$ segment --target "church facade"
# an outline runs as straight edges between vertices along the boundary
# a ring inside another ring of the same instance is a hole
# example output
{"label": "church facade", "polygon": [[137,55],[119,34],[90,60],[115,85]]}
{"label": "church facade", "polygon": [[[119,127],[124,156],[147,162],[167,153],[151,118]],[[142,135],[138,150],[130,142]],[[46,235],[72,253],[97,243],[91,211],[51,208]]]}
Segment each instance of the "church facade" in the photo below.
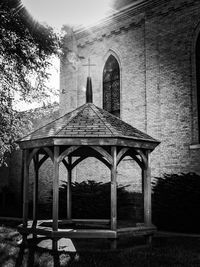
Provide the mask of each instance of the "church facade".
{"label": "church facade", "polygon": [[[84,104],[86,100],[85,95],[86,80],[88,75],[92,77],[93,97],[93,103],[97,106],[106,110],[139,130],[146,133],[161,142],[151,154],[151,169],[152,177],[160,177],[165,173],[180,173],[195,172],[200,174],[200,43],[200,4],[199,0],[115,0],[111,0],[111,14],[97,23],[89,27],[77,27],[73,29],[65,26],[66,34],[64,38],[60,74],[60,116]],[[138,192],[138,201],[134,200],[137,207],[138,216],[141,217],[142,212],[140,199],[142,191],[141,169],[132,159],[126,158],[118,165],[118,183],[126,186],[127,190]],[[73,172],[73,181],[92,180],[109,182],[109,169],[96,159],[87,159],[78,165]],[[0,170],[1,185],[0,190],[0,198],[3,191],[3,186],[8,186],[20,195],[22,170],[21,165],[21,157],[17,153],[10,168]],[[52,162],[47,160],[41,169],[42,177],[39,186],[39,201],[47,202],[52,189]],[[67,178],[66,169],[62,166],[60,172],[60,183]],[[56,113],[52,111],[49,120],[55,119],[58,115],[57,108]],[[33,167],[31,164],[30,173],[31,185],[33,182]]]}
{"label": "church facade", "polygon": [[[200,74],[200,2],[196,0],[161,0],[119,1],[113,3],[112,8],[114,12],[99,22],[89,27],[81,27],[74,29],[66,28],[66,33],[61,62],[60,91],[60,105],[61,115],[85,103],[85,93],[86,79],[88,75],[88,58],[90,62],[90,75],[92,79],[93,93],[93,100],[94,104],[106,110],[140,130],[162,142],[151,155],[152,176],[160,176],[165,173],[195,172],[200,174],[200,166],[199,162],[200,156]],[[123,166],[121,172],[128,172],[129,167]]]}

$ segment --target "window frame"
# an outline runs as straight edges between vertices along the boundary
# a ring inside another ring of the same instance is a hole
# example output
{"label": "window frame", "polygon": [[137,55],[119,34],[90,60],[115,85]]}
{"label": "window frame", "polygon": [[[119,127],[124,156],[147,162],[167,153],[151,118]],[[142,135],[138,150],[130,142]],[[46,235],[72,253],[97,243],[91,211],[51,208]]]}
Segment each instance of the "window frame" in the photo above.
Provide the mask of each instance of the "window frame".
{"label": "window frame", "polygon": [[[110,52],[106,59],[104,63],[102,74],[102,103],[103,109],[107,110],[107,111],[116,116],[120,118],[121,116],[121,69],[119,61],[115,54],[111,53]],[[103,86],[107,83],[111,83],[111,87],[112,86],[114,82],[118,81],[119,90],[118,95],[119,93],[118,103],[119,101],[119,110],[117,110],[119,114],[116,115],[114,110],[112,110],[112,105],[113,101],[112,92],[111,93],[111,100],[110,98],[111,104],[111,112],[106,109],[105,108],[105,104],[104,106],[105,100],[105,92],[104,90],[105,86]],[[118,74],[118,79],[109,80],[105,82],[104,79],[104,75],[105,77],[104,71],[110,57],[113,57],[117,64]]]}

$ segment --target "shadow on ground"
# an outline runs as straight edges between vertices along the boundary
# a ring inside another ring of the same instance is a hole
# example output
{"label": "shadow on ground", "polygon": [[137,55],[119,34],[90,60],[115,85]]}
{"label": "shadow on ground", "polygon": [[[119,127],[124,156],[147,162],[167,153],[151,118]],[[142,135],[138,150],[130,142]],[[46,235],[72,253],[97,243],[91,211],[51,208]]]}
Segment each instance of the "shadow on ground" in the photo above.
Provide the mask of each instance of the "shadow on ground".
{"label": "shadow on ground", "polygon": [[163,267],[194,266],[196,267],[200,266],[200,238],[188,237],[183,237],[157,236],[153,238],[152,248],[141,246],[144,240],[134,244],[129,240],[124,241],[123,245],[115,250],[106,249],[106,247],[103,243],[97,250],[93,243],[85,242],[88,247],[85,246],[84,243],[74,242],[75,251],[69,252],[52,252],[52,250],[44,249],[38,247],[33,243],[30,242],[28,246],[20,244],[21,236],[15,229],[6,227],[0,227],[0,267],[23,267],[27,266],[46,267],[68,266],[77,267],[126,267]]}

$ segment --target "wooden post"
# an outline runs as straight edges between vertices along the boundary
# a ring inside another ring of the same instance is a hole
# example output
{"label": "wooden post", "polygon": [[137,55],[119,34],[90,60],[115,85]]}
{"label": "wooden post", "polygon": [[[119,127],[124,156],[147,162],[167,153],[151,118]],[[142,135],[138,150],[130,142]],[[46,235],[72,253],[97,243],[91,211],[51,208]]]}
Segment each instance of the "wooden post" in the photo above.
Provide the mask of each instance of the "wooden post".
{"label": "wooden post", "polygon": [[20,204],[20,213],[23,218],[23,195],[24,189],[23,191],[24,185],[24,150],[22,150],[22,158],[21,173],[21,189]]}
{"label": "wooden post", "polygon": [[59,165],[58,161],[59,153],[59,146],[55,146],[54,149],[54,168],[53,185],[53,231],[57,231],[58,229],[58,218],[59,200]]}
{"label": "wooden post", "polygon": [[152,224],[151,219],[151,175],[149,163],[149,155],[148,157],[149,152],[146,152],[146,157],[147,161],[146,165],[143,170],[142,173],[143,184],[143,188],[144,192],[143,191],[144,197],[144,222],[146,226],[150,226]]}
{"label": "wooden post", "polygon": [[111,147],[111,151],[113,162],[111,169],[111,230],[117,230],[117,148],[115,147]]}
{"label": "wooden post", "polygon": [[67,191],[67,219],[70,220],[71,220],[71,203],[72,199],[71,194],[71,189],[72,173],[72,168],[71,170],[72,163],[72,159],[70,155],[68,158],[69,167],[68,170],[68,176]]}
{"label": "wooden post", "polygon": [[27,227],[28,216],[28,212],[29,196],[29,171],[28,158],[28,154],[29,156],[28,150],[25,150],[24,153],[24,178],[23,195],[23,227]]}
{"label": "wooden post", "polygon": [[34,169],[35,173],[33,189],[33,227],[35,228],[37,224],[37,218],[38,202],[38,184],[39,172],[39,168],[38,164],[39,160],[39,156],[38,153],[37,153],[34,158]]}

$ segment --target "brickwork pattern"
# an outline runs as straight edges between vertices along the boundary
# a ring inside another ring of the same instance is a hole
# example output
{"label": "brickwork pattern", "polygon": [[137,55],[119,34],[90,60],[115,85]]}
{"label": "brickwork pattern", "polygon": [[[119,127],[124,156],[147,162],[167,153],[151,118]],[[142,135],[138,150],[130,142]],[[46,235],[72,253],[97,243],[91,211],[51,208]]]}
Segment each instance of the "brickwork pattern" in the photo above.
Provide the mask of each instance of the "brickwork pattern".
{"label": "brickwork pattern", "polygon": [[[189,145],[198,143],[197,113],[195,86],[194,59],[194,40],[199,28],[200,20],[200,0],[181,0],[155,1],[148,1],[148,6],[143,5],[125,15],[107,22],[100,28],[94,27],[91,32],[87,31],[78,32],[76,36],[71,32],[66,38],[64,55],[61,61],[60,92],[60,111],[61,115],[72,110],[85,103],[85,92],[87,69],[83,66],[87,61],[89,57],[96,66],[91,68],[94,104],[102,108],[103,98],[102,81],[104,64],[112,53],[118,61],[120,68],[120,87],[121,119],[138,129],[161,141],[161,143],[153,152],[151,156],[152,176],[159,176],[163,173],[194,172],[200,173],[200,148],[191,149]],[[104,182],[110,180],[110,172],[102,163],[94,159],[89,159],[80,164],[73,172],[73,181],[78,181],[90,179]],[[126,158],[120,164],[118,170],[118,184],[130,185],[130,189],[141,193],[141,170],[134,162]],[[1,169],[0,178],[11,188],[17,188],[16,191],[20,191],[20,179],[21,171],[19,154],[14,154],[9,172]],[[52,183],[51,163],[46,162],[41,168],[42,179],[39,186],[40,190],[39,197],[41,201],[46,201],[51,191]],[[67,178],[66,171],[62,165],[60,172],[60,183]],[[32,184],[32,167],[30,167],[31,179],[30,183]]]}
{"label": "brickwork pattern", "polygon": [[[200,4],[198,0],[183,0],[171,1],[148,1],[148,6],[138,7],[135,11],[131,11],[133,15],[129,13],[116,19],[92,30],[79,32],[76,36],[77,51],[82,58],[76,70],[76,88],[68,88],[68,94],[76,89],[76,101],[78,106],[85,102],[85,93],[83,89],[86,83],[87,71],[82,65],[89,56],[96,65],[91,71],[94,95],[94,102],[97,106],[102,107],[102,73],[104,65],[109,55],[113,53],[118,60],[120,66],[121,80],[121,118],[140,130],[145,131],[151,136],[161,141],[161,145],[151,154],[152,170],[152,176],[158,176],[163,173],[194,172],[200,173],[200,165],[198,161],[200,154],[200,149],[191,149],[190,145],[198,142],[197,115],[195,93],[195,78],[192,72],[194,62],[192,61],[194,36],[196,28],[199,24]],[[61,103],[61,113],[68,110],[63,99]],[[69,75],[67,79],[71,80],[73,76]],[[66,87],[64,82],[61,87]],[[61,78],[65,74],[61,72]]]}

